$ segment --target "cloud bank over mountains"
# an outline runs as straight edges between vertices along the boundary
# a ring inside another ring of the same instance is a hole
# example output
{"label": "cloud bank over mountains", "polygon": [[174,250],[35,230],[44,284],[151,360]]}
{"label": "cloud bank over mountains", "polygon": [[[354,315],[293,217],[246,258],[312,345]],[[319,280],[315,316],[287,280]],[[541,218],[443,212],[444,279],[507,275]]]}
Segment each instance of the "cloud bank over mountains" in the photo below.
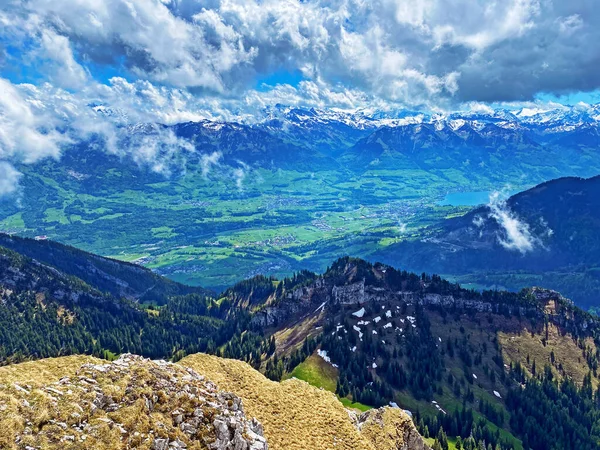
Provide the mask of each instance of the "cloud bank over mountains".
{"label": "cloud bank over mountains", "polygon": [[[319,107],[389,109],[406,107],[433,110],[460,108],[486,108],[489,102],[527,102],[542,94],[560,95],[598,90],[600,83],[596,70],[600,63],[600,48],[592,43],[600,41],[600,12],[592,0],[517,0],[495,1],[453,0],[328,0],[103,0],[6,0],[0,7],[0,160],[31,162],[43,157],[58,157],[61,147],[79,137],[97,133],[105,137],[109,148],[120,146],[117,125],[126,121],[171,123],[208,118],[246,117],[276,103]],[[119,115],[100,118],[91,105],[107,106]],[[180,145],[166,135],[164,145]]]}

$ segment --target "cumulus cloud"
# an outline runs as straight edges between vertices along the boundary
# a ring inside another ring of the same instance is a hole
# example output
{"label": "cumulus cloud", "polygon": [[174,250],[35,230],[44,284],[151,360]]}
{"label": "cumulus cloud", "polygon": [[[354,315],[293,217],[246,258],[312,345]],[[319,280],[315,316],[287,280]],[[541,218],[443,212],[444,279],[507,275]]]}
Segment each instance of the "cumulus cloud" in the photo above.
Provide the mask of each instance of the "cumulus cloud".
{"label": "cumulus cloud", "polygon": [[[21,61],[8,58],[8,65],[25,62],[56,86],[76,88],[106,69],[133,82],[140,80],[204,95],[208,93],[223,98],[242,98],[262,80],[275,73],[300,73],[304,80],[320,85],[318,93],[324,102],[331,101],[331,92],[357,91],[367,96],[410,105],[438,105],[450,102],[527,100],[542,92],[560,93],[600,88],[596,72],[600,48],[584,44],[599,40],[598,12],[584,0],[553,2],[542,0],[509,0],[502,2],[474,2],[470,0],[429,0],[418,2],[407,0],[315,0],[308,2],[296,0],[213,0],[202,2],[191,0],[166,1],[160,0],[78,0],[25,0],[5,2],[0,8],[0,40],[19,48]],[[301,93],[310,95],[311,89],[300,89]]]}
{"label": "cumulus cloud", "polygon": [[[167,132],[125,139],[122,132],[134,123],[174,123],[218,118],[224,120],[251,118],[276,103],[318,107],[389,109],[400,107],[446,109],[461,106],[489,112],[489,102],[532,100],[539,92],[560,94],[600,89],[597,67],[600,61],[600,47],[588,44],[600,40],[600,11],[585,0],[551,2],[544,0],[507,0],[503,2],[474,2],[470,0],[373,0],[211,0],[200,2],[193,0],[7,0],[0,5],[0,145],[0,160],[33,162],[45,157],[58,157],[67,144],[98,135],[110,151],[134,153],[138,161],[162,173],[172,153],[193,151]],[[206,175],[219,160],[205,159],[202,170]],[[238,177],[241,185],[246,172],[242,167]],[[296,74],[296,80],[287,80],[285,74]]]}
{"label": "cumulus cloud", "polygon": [[533,235],[528,224],[519,219],[515,213],[511,211],[499,192],[495,192],[490,195],[490,201],[488,205],[490,210],[489,217],[494,219],[500,227],[500,231],[497,235],[498,243],[508,250],[515,250],[524,254],[533,250],[539,242],[538,238]]}
{"label": "cumulus cloud", "polygon": [[20,175],[8,161],[28,163],[33,163],[43,158],[50,157],[57,158],[60,154],[61,146],[70,141],[69,137],[62,133],[58,128],[61,124],[54,112],[45,110],[44,105],[30,98],[21,90],[5,79],[0,78],[0,160],[2,160],[0,169],[0,196],[15,192]]}
{"label": "cumulus cloud", "polygon": [[43,105],[27,98],[23,93],[7,80],[0,78],[0,159],[13,158],[20,159],[27,163],[31,163],[48,156],[58,157],[60,153],[60,146],[69,139],[57,130],[59,123],[54,114],[45,110]]}

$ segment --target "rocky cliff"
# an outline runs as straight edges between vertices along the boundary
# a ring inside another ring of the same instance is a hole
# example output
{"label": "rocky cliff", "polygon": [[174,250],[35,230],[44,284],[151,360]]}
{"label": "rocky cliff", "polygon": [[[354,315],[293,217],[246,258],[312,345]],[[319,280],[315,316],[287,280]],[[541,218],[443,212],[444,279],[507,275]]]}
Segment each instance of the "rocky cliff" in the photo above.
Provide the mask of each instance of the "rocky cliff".
{"label": "rocky cliff", "polygon": [[[502,303],[493,298],[487,299],[472,291],[457,288],[455,293],[436,292],[425,282],[413,283],[409,285],[397,282],[390,273],[400,273],[385,265],[379,264],[371,265],[361,260],[347,260],[340,270],[342,275],[335,276],[328,272],[317,277],[314,282],[283,293],[281,297],[272,296],[254,314],[253,323],[261,327],[278,326],[291,319],[299,323],[305,318],[329,308],[335,311],[344,306],[371,303],[394,303],[401,302],[411,305],[437,306],[450,310],[455,309],[476,312],[501,312],[511,315],[541,315],[549,312],[544,309],[549,301],[561,306],[556,308],[555,312],[573,308],[572,302],[564,298],[558,292],[537,288],[530,289],[530,301],[523,303]],[[551,319],[560,322],[564,320],[558,314],[551,314]]]}

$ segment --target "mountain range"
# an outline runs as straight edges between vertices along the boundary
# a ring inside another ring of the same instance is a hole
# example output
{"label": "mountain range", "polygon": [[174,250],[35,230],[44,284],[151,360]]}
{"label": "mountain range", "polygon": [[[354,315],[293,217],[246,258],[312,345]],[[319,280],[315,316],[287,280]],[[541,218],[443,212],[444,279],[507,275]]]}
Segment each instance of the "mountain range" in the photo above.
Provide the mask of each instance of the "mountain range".
{"label": "mountain range", "polygon": [[[35,259],[2,247],[0,251],[0,358],[4,364],[41,358],[84,353],[111,360],[128,351],[154,358],[169,358],[217,381],[220,387],[233,391],[259,416],[262,404],[266,437],[277,441],[275,411],[282,408],[268,398],[279,383],[269,385],[232,363],[219,362],[197,352],[245,361],[274,381],[297,378],[335,394],[343,406],[359,411],[388,405],[409,411],[416,428],[435,449],[440,445],[474,449],[481,445],[504,449],[590,449],[598,447],[597,423],[600,418],[598,365],[600,320],[553,291],[533,287],[519,292],[470,290],[434,275],[416,274],[350,257],[337,260],[321,275],[306,271],[282,280],[258,276],[234,285],[217,296],[206,292],[186,293],[184,287],[155,276],[147,279],[155,286],[162,284],[170,288],[156,290],[155,302],[140,303],[136,298],[113,294],[114,284],[106,283],[106,272],[93,269],[111,263],[116,273],[132,273],[133,265],[101,258],[55,243],[3,238],[5,244],[26,249]],[[173,391],[179,390],[180,368],[155,368],[127,356],[111,366],[82,365],[79,379],[97,377],[103,400],[86,415],[94,427],[93,417],[106,417],[126,430],[124,435],[133,437],[132,409],[123,410],[143,389],[139,381],[164,386],[170,376]],[[52,396],[65,389],[78,393],[86,386],[75,378],[50,385],[52,376],[16,384],[27,392],[39,385]],[[49,423],[34,417],[37,439],[47,435],[50,443],[65,439],[62,430],[53,426],[65,413],[59,408]],[[107,391],[105,377],[113,372],[154,375],[128,378],[128,389],[123,397]],[[32,404],[33,399],[16,387],[2,394]],[[341,405],[328,396],[327,414],[339,415]],[[180,435],[169,427],[163,437],[188,441],[190,434]],[[67,264],[56,255],[73,255],[78,264]],[[304,389],[301,384],[284,382],[281,389]],[[26,407],[15,416],[32,421]],[[17,364],[5,375],[0,369],[0,381],[21,366]],[[126,293],[128,278],[124,275],[119,283]],[[14,408],[8,403],[0,396],[0,408]],[[178,408],[158,402],[156,408]],[[183,413],[185,423],[191,423],[191,414]],[[29,434],[23,426],[20,440]],[[86,275],[87,282],[73,274]]]}

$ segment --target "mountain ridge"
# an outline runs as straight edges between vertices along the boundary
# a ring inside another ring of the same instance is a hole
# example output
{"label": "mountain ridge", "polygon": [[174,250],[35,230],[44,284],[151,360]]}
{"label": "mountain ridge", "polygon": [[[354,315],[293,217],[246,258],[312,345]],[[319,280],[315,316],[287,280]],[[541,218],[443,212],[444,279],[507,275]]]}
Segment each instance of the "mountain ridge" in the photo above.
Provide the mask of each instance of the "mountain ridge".
{"label": "mountain ridge", "polygon": [[[0,354],[4,363],[82,352],[110,359],[132,350],[154,358],[168,357],[176,361],[193,361],[198,350],[245,361],[274,381],[293,377],[309,380],[329,391],[329,397],[363,409],[393,405],[409,410],[419,431],[443,441],[445,434],[475,444],[484,441],[502,449],[547,448],[548,433],[537,434],[514,418],[536,393],[537,383],[550,383],[551,376],[567,385],[551,385],[548,389],[573,390],[576,412],[586,417],[583,427],[568,423],[569,432],[577,433],[578,449],[589,448],[596,439],[593,429],[595,406],[591,402],[600,383],[597,370],[600,351],[600,319],[576,307],[556,292],[534,288],[517,293],[490,290],[481,292],[462,288],[435,275],[419,275],[349,257],[338,259],[321,276],[307,271],[283,280],[258,276],[225,290],[219,298],[206,298],[193,294],[170,297],[165,305],[152,309],[96,290],[78,279],[6,249],[0,256],[1,303]],[[549,416],[541,425],[545,431],[554,425]],[[564,435],[555,435],[557,442],[567,442]]]}

